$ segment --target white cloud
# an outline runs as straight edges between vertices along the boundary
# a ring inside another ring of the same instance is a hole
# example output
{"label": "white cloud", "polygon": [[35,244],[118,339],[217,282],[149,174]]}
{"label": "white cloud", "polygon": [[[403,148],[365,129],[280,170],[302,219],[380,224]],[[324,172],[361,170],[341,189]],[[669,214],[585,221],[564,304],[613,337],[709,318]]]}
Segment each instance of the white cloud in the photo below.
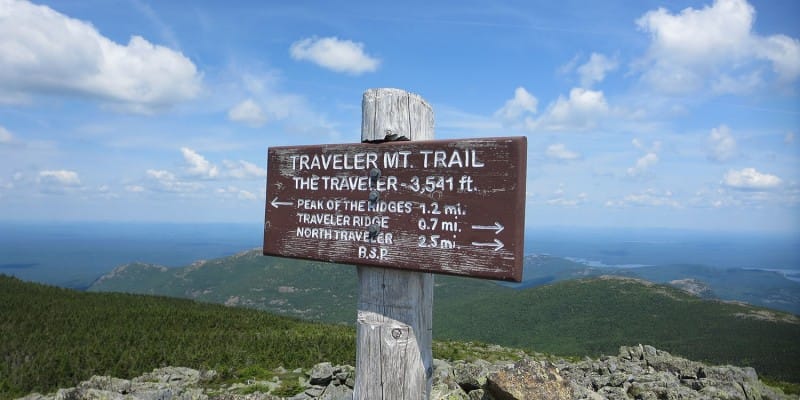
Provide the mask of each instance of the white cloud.
{"label": "white cloud", "polygon": [[639,176],[643,174],[652,166],[659,162],[659,156],[655,153],[648,153],[637,159],[635,166],[628,168],[627,172],[629,176]]}
{"label": "white cloud", "polygon": [[77,172],[68,170],[43,170],[38,173],[37,182],[41,191],[45,193],[50,193],[61,194],[81,188],[81,182]]}
{"label": "white cloud", "polygon": [[240,190],[238,194],[238,198],[241,200],[256,200],[257,198],[254,194],[248,191],[244,190]]}
{"label": "white cloud", "polygon": [[0,1],[0,94],[0,102],[20,103],[29,101],[33,94],[60,94],[95,97],[129,111],[150,113],[197,96],[201,88],[201,76],[193,62],[179,52],[151,43],[139,36],[132,36],[126,46],[116,43],[102,35],[89,23],[66,16],[48,7],[17,0]]}
{"label": "white cloud", "polygon": [[550,104],[541,117],[537,119],[526,118],[526,127],[533,131],[541,129],[553,131],[576,130],[587,130],[596,127],[600,119],[609,113],[609,107],[602,91],[595,91],[582,88],[572,88],[568,98],[561,96],[554,102]]}
{"label": "white cloud", "polygon": [[596,53],[592,53],[588,61],[577,68],[577,72],[580,78],[581,84],[584,88],[589,88],[595,83],[603,82],[607,73],[614,70],[618,67],[618,63],[616,59],[611,59],[602,54]]}
{"label": "white cloud", "polygon": [[543,114],[537,118],[532,115],[537,113],[538,100],[523,87],[518,87],[513,98],[509,100],[499,109],[494,113],[494,117],[502,120],[506,124],[516,129],[523,129],[531,132],[542,131],[562,131],[569,130],[580,131],[594,128],[609,112],[609,107],[602,91],[597,91],[581,88],[572,88],[568,98],[560,95],[557,100],[549,104]]}
{"label": "white cloud", "polygon": [[8,144],[13,142],[14,141],[14,137],[11,132],[2,126],[0,126],[0,144]]}
{"label": "white cloud", "polygon": [[547,157],[558,160],[566,161],[575,160],[580,158],[580,154],[572,151],[568,150],[564,144],[558,143],[547,146],[546,153]]}
{"label": "white cloud", "polygon": [[[180,193],[194,192],[202,188],[203,186],[196,182],[186,182],[178,180],[174,174],[165,170],[159,170],[147,169],[146,174],[149,181],[154,184],[150,188],[157,191]],[[132,190],[128,189],[130,191],[137,191],[136,189]],[[135,188],[133,185],[131,188]]]}
{"label": "white cloud", "polygon": [[639,158],[637,160],[635,165],[627,170],[627,174],[633,177],[640,176],[646,173],[649,169],[651,167],[659,162],[659,157],[657,153],[661,150],[661,141],[656,141],[648,148],[637,138],[633,138],[632,143],[636,148],[645,152],[645,154]]}
{"label": "white cloud", "polygon": [[643,72],[643,79],[657,89],[669,93],[687,93],[707,89],[715,90],[719,93],[739,93],[760,86],[762,79],[760,72],[764,63],[770,64],[779,82],[792,82],[800,76],[800,41],[784,35],[760,36],[752,31],[755,14],[754,8],[744,0],[715,0],[713,5],[699,9],[687,8],[675,15],[663,8],[648,12],[636,21],[639,28],[650,34],[651,41],[648,53],[637,65]]}
{"label": "white cloud", "polygon": [[219,172],[218,168],[207,160],[201,155],[189,148],[183,147],[181,151],[187,166],[186,170],[190,175],[205,178],[214,178],[218,176]]}
{"label": "white cloud", "polygon": [[168,171],[164,170],[158,170],[148,169],[145,174],[150,178],[154,179],[158,181],[172,181],[176,180],[175,175]]}
{"label": "white cloud", "polygon": [[573,207],[581,205],[587,202],[588,196],[587,194],[582,192],[575,198],[570,198],[563,195],[563,190],[557,190],[549,199],[545,201],[546,204],[551,205],[565,207]]}
{"label": "white cloud", "polygon": [[234,186],[224,187],[218,188],[214,191],[220,196],[229,198],[234,197],[240,200],[256,200],[257,196],[251,192],[243,189],[238,188]]}
{"label": "white cloud", "polygon": [[728,187],[741,190],[750,190],[761,191],[774,189],[780,186],[782,182],[780,178],[774,175],[759,172],[754,168],[745,168],[740,170],[729,170],[723,178],[723,184]]}
{"label": "white cloud", "polygon": [[795,135],[794,132],[787,132],[785,136],[784,137],[784,143],[789,144],[790,144],[794,143],[795,139]]}
{"label": "white cloud", "polygon": [[81,182],[80,181],[79,176],[76,172],[68,170],[44,170],[39,172],[38,181],[43,184],[73,187],[80,186]]}
{"label": "white cloud", "polygon": [[231,121],[240,122],[252,127],[259,127],[264,125],[267,121],[266,115],[260,106],[256,102],[251,99],[247,99],[234,106],[228,113],[228,117]]}
{"label": "white cloud", "polygon": [[619,200],[610,200],[605,203],[605,207],[610,207],[621,208],[633,206],[668,207],[678,208],[682,206],[677,200],[673,198],[673,193],[668,190],[659,190],[650,188],[638,193],[630,194]]}
{"label": "white cloud", "polygon": [[364,44],[348,40],[341,40],[336,37],[320,38],[314,37],[303,39],[293,43],[290,48],[290,54],[293,59],[310,61],[318,65],[336,72],[342,72],[357,75],[367,72],[374,72],[378,67],[381,61],[364,53]]}
{"label": "white cloud", "polygon": [[794,81],[800,74],[800,40],[783,35],[774,35],[766,38],[759,38],[757,46],[754,50],[758,57],[765,58],[773,63],[773,69],[780,79],[785,82]]}
{"label": "white cloud", "polygon": [[708,156],[711,160],[719,162],[725,161],[733,157],[736,153],[737,144],[730,132],[730,130],[726,125],[721,125],[720,127],[712,129],[708,139],[709,143],[709,152]]}
{"label": "white cloud", "polygon": [[138,185],[126,185],[125,188],[125,190],[129,192],[136,193],[144,192],[145,190],[146,189],[142,186]]}
{"label": "white cloud", "polygon": [[538,100],[523,87],[516,87],[513,98],[506,101],[503,107],[496,111],[494,115],[504,120],[513,121],[517,119],[526,113],[534,114],[537,113]]}
{"label": "white cloud", "polygon": [[335,137],[339,134],[336,129],[336,123],[329,120],[325,114],[315,109],[308,101],[305,96],[286,92],[280,89],[278,73],[273,71],[256,74],[235,71],[231,73],[241,75],[241,83],[237,83],[237,89],[246,93],[246,100],[240,103],[228,112],[229,119],[256,127],[260,126],[266,123],[282,123],[281,128],[286,132],[315,134]]}
{"label": "white cloud", "polygon": [[737,77],[733,77],[726,73],[721,73],[716,77],[711,79],[711,91],[720,94],[733,94],[744,95],[752,92],[764,84],[761,72],[759,71],[753,71],[749,73],[744,73]]}
{"label": "white cloud", "polygon": [[575,69],[582,56],[581,54],[577,54],[565,64],[561,66],[557,69],[557,73],[564,75],[571,74]]}
{"label": "white cloud", "polygon": [[104,184],[97,187],[96,188],[93,194],[100,198],[107,199],[115,199],[121,197],[117,193],[113,192],[110,186]]}
{"label": "white cloud", "polygon": [[222,163],[227,170],[225,175],[237,179],[265,179],[267,171],[263,168],[261,168],[254,164],[243,160],[233,161],[226,160]]}

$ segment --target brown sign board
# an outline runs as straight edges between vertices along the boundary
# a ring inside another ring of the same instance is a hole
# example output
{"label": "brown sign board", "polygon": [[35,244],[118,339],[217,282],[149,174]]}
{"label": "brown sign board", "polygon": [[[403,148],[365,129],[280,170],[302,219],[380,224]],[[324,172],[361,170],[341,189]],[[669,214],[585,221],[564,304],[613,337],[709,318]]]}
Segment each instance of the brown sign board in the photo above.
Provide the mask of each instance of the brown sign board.
{"label": "brown sign board", "polygon": [[263,254],[350,264],[356,264],[520,282],[522,275],[527,142],[525,137],[475,139],[272,147],[268,149],[268,162]]}

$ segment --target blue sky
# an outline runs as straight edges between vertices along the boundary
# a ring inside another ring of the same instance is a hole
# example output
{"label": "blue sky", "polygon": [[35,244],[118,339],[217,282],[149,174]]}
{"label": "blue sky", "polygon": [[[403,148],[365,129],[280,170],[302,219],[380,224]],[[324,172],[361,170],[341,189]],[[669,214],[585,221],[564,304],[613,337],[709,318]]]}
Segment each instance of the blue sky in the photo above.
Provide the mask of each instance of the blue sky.
{"label": "blue sky", "polygon": [[794,0],[481,2],[250,2],[61,0],[38,2],[0,0],[0,220],[87,221],[261,222],[264,212],[266,153],[268,146],[354,142],[359,140],[361,94],[370,87],[395,87],[418,93],[434,106],[437,139],[527,135],[528,157],[526,224],[531,227],[654,227],[710,230],[800,232],[800,3]]}

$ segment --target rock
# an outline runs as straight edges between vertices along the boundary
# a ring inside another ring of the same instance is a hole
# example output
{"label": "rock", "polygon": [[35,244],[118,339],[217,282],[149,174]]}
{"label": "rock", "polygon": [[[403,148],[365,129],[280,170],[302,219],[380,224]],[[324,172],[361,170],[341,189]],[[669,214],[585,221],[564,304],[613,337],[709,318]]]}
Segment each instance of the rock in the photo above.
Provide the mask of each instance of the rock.
{"label": "rock", "polygon": [[627,400],[629,398],[627,393],[624,389],[616,387],[603,387],[596,393],[600,398],[613,399],[623,399]]}
{"label": "rock", "polygon": [[454,389],[450,389],[442,385],[438,385],[433,387],[430,395],[430,400],[469,400],[468,396],[462,389],[458,388]]}
{"label": "rock", "polygon": [[345,385],[349,379],[355,376],[355,371],[354,367],[345,365],[343,366],[338,366],[334,367],[334,379],[338,381],[339,384]]}
{"label": "rock", "polygon": [[758,382],[758,376],[756,372],[753,368],[747,367],[742,368],[731,366],[712,366],[703,368],[703,374],[706,378],[718,380],[730,380],[739,383],[754,382]]}
{"label": "rock", "polygon": [[526,358],[514,364],[513,368],[507,368],[491,374],[487,377],[487,386],[492,396],[498,400],[550,399],[571,399],[573,393],[568,381],[564,380],[559,374],[557,369],[549,363],[540,363]]}
{"label": "rock", "polygon": [[713,298],[714,294],[713,290],[706,284],[703,282],[693,278],[686,278],[688,279],[673,280],[668,282],[669,284],[690,294],[698,297],[705,298]]}
{"label": "rock", "polygon": [[319,386],[315,385],[305,390],[305,394],[313,398],[316,398],[320,396],[324,392],[326,388],[322,386]]}
{"label": "rock", "polygon": [[627,390],[628,395],[634,398],[651,399],[662,399],[675,398],[686,399],[697,398],[697,394],[691,389],[685,386],[681,385],[676,376],[668,372],[657,372],[654,374],[648,374],[644,376],[636,378],[630,385]]}
{"label": "rock", "polygon": [[94,389],[118,393],[123,395],[131,392],[132,386],[132,381],[105,376],[92,376],[90,379],[79,384],[77,388],[88,389]]}
{"label": "rock", "polygon": [[330,362],[325,362],[317,364],[313,367],[310,373],[310,377],[309,382],[312,385],[316,385],[327,386],[333,378],[334,369]]}
{"label": "rock", "polygon": [[[709,366],[682,358],[650,346],[620,347],[619,355],[571,362],[559,360],[553,364],[526,357],[515,363],[499,361],[492,364],[484,360],[447,362],[435,358],[430,400],[512,400],[531,399],[622,400],[669,399],[692,400],[696,399],[787,400],[793,398],[762,383],[754,369],[731,366]],[[168,367],[161,368],[129,380],[103,376],[94,376],[72,388],[62,389],[50,395],[32,394],[20,400],[206,400],[210,397],[215,400],[286,400],[263,392],[270,392],[281,384],[278,375],[271,381],[251,381],[205,388],[216,375],[215,371],[199,371],[188,368]],[[321,363],[316,365],[305,375],[298,373],[297,383],[302,391],[288,400],[352,400],[355,370],[352,366]],[[288,373],[282,367],[272,371]]]}
{"label": "rock", "polygon": [[434,389],[438,387],[441,392],[460,388],[455,379],[454,372],[454,368],[448,363],[442,360],[434,359],[433,364],[434,368],[432,378],[432,385]]}
{"label": "rock", "polygon": [[353,389],[345,385],[329,385],[319,399],[322,400],[353,400]]}
{"label": "rock", "polygon": [[183,386],[196,385],[200,380],[200,372],[193,369],[182,367],[167,367],[156,369],[132,380],[133,383],[154,382],[163,383],[178,386]]}
{"label": "rock", "polygon": [[48,400],[52,398],[43,395],[39,393],[32,393],[24,397],[17,399],[20,400]]}
{"label": "rock", "polygon": [[629,347],[625,346],[620,347],[619,357],[629,360],[640,360],[644,359],[644,349],[642,345]]}
{"label": "rock", "polygon": [[477,390],[470,391],[468,394],[468,400],[490,400],[490,398],[488,394],[482,389],[475,389]]}
{"label": "rock", "polygon": [[489,372],[489,368],[491,364],[483,360],[477,360],[475,363],[457,362],[453,365],[453,375],[456,382],[464,391],[468,392],[479,389],[486,384],[486,377]]}
{"label": "rock", "polygon": [[687,360],[679,357],[675,357],[664,351],[658,350],[651,354],[645,354],[645,362],[648,367],[652,367],[655,371],[664,372],[668,372],[674,374],[680,378],[697,379],[702,367],[701,363]]}

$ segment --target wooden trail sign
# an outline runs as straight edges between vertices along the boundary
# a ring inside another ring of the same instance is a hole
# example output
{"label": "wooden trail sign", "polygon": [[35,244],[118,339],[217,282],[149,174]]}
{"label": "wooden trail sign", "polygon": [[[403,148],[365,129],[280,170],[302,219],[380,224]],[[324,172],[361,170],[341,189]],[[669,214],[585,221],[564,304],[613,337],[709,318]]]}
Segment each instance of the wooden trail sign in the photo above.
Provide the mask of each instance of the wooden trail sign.
{"label": "wooden trail sign", "polygon": [[433,272],[520,281],[521,272],[525,190],[526,138],[501,138],[435,141],[433,110],[422,97],[399,89],[380,88],[366,90],[362,103],[361,144],[283,147],[269,148],[264,241],[264,254],[357,264],[359,284],[356,325],[356,373],[353,400],[422,400],[430,398],[433,371],[432,338]]}
{"label": "wooden trail sign", "polygon": [[268,149],[267,198],[263,254],[484,278],[520,282],[522,274],[523,243],[527,141],[525,137],[510,137],[439,141],[402,141],[375,143],[277,147]]}

